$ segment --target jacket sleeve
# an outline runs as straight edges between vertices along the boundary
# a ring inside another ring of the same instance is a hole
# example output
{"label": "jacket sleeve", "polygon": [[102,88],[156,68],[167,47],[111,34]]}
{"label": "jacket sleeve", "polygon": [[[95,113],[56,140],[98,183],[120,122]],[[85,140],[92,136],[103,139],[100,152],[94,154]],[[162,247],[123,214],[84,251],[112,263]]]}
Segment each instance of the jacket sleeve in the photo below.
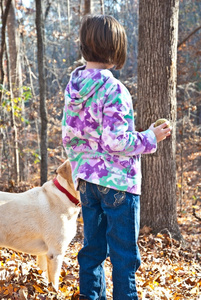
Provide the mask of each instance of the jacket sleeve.
{"label": "jacket sleeve", "polygon": [[113,153],[118,155],[129,156],[135,156],[141,154],[152,153],[156,151],[157,147],[157,143],[155,135],[152,130],[148,130],[141,132],[135,131],[133,110],[132,101],[130,94],[126,88],[121,84],[119,83],[112,87],[112,88],[104,103],[102,125],[101,145],[104,150],[112,154]]}

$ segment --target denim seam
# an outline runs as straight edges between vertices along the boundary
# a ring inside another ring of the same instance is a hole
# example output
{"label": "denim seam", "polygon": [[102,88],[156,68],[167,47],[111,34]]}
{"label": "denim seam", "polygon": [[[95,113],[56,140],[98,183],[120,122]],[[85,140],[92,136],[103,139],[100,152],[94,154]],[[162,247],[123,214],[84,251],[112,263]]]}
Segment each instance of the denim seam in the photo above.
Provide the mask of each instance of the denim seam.
{"label": "denim seam", "polygon": [[134,200],[132,204],[132,213],[133,219],[132,217],[133,223],[133,235],[134,233],[133,245],[134,249],[133,249],[135,254],[137,254],[136,244],[135,240],[136,242],[136,227],[135,229],[136,225],[135,223],[136,217],[136,198],[137,197],[133,196]]}
{"label": "denim seam", "polygon": [[[133,206],[132,210],[133,218],[133,250],[137,258],[138,254],[138,246],[136,240],[137,240],[136,231],[136,223],[135,223],[137,219],[136,210],[136,195],[133,196],[134,200],[132,206]],[[134,267],[134,270],[136,270],[137,262],[137,260],[135,260],[135,263],[133,267]]]}
{"label": "denim seam", "polygon": [[86,191],[86,181],[82,180],[80,180],[79,185],[79,190],[83,195]]}
{"label": "denim seam", "polygon": [[90,187],[90,189],[96,199],[96,201],[97,199],[99,203],[99,199],[95,193],[93,188],[93,184],[89,183]]}
{"label": "denim seam", "polygon": [[[81,202],[83,206],[86,206],[88,203],[89,202],[87,197],[86,190],[86,183],[87,185],[86,181],[82,180],[83,181],[80,181],[79,189],[81,196]],[[83,199],[84,197],[84,201]]]}

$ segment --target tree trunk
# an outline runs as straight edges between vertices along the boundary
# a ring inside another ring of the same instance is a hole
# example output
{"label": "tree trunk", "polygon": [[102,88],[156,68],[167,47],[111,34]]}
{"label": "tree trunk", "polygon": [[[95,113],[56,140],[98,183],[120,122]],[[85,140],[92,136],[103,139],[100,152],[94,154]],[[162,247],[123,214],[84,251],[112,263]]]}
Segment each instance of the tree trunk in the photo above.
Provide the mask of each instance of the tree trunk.
{"label": "tree trunk", "polygon": [[41,135],[40,133],[41,139],[40,143],[41,161],[41,185],[45,182],[47,181],[47,156],[48,158],[47,151],[47,118],[46,99],[46,95],[45,91],[46,91],[45,85],[44,54],[45,54],[44,47],[44,32],[42,12],[42,2],[41,0],[37,0],[35,1],[36,5],[36,19],[37,41],[37,45],[38,53],[37,51],[38,65],[39,78],[40,100],[40,106],[41,128]]}
{"label": "tree trunk", "polygon": [[154,232],[167,231],[176,239],[181,239],[181,234],[177,223],[176,200],[176,100],[176,72],[177,52],[178,30],[178,20],[179,0],[140,0],[139,7],[139,17],[138,80],[137,129],[146,129],[159,118],[163,117],[169,119],[173,128],[171,137],[158,144],[158,149],[156,153],[152,155],[143,155],[142,160],[142,172],[143,180],[142,185],[141,208],[141,228],[145,225],[151,227]]}
{"label": "tree trunk", "polygon": [[11,98],[11,122],[13,138],[14,161],[14,169],[15,179],[16,183],[18,183],[20,174],[19,175],[20,170],[19,165],[19,159],[18,138],[18,132],[15,119],[15,112],[13,99],[18,97],[19,95],[19,76],[18,67],[17,60],[18,62],[17,56],[18,58],[16,39],[16,20],[14,6],[14,1],[12,1],[10,5],[7,21],[8,42],[9,46],[8,48],[9,56],[9,71],[10,69],[9,75]]}
{"label": "tree trunk", "polygon": [[84,0],[84,15],[91,14],[92,12],[92,0]]}
{"label": "tree trunk", "polygon": [[104,15],[105,14],[104,7],[104,0],[100,0],[101,14]]}
{"label": "tree trunk", "polygon": [[[1,2],[1,14],[2,18],[1,35],[1,41],[0,58],[0,84],[2,84],[3,86],[4,81],[4,77],[3,62],[3,58],[5,47],[5,43],[6,37],[5,39],[6,27],[7,19],[11,3],[12,0],[8,0],[6,3],[6,7],[4,12],[3,7],[3,2]],[[0,92],[0,98],[2,95],[0,90]]]}

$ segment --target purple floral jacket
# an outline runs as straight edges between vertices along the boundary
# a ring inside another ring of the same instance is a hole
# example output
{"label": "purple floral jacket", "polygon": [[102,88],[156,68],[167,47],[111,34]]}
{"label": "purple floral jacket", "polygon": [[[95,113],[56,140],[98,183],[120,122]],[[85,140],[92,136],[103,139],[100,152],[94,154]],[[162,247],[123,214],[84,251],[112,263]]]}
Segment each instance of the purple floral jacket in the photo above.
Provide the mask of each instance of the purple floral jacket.
{"label": "purple floral jacket", "polygon": [[80,178],[93,183],[118,190],[125,191],[135,194],[141,194],[141,162],[140,155],[155,152],[157,147],[157,143],[155,135],[150,129],[140,132],[135,131],[132,100],[130,94],[124,85],[112,75],[111,71],[104,69],[87,69],[83,66],[74,70],[65,91],[65,103],[62,124],[62,132],[63,144],[65,148],[71,164],[74,183],[77,189]]}

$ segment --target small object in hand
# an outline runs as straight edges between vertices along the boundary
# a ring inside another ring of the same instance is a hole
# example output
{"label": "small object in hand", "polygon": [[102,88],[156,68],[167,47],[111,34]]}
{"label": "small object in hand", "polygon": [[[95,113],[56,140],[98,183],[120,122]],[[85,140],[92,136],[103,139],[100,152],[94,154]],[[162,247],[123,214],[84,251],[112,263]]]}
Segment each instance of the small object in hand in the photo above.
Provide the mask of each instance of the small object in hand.
{"label": "small object in hand", "polygon": [[154,127],[156,127],[166,122],[167,124],[168,125],[164,128],[170,127],[170,123],[167,119],[163,118],[160,118],[162,119],[158,119],[154,124]]}

